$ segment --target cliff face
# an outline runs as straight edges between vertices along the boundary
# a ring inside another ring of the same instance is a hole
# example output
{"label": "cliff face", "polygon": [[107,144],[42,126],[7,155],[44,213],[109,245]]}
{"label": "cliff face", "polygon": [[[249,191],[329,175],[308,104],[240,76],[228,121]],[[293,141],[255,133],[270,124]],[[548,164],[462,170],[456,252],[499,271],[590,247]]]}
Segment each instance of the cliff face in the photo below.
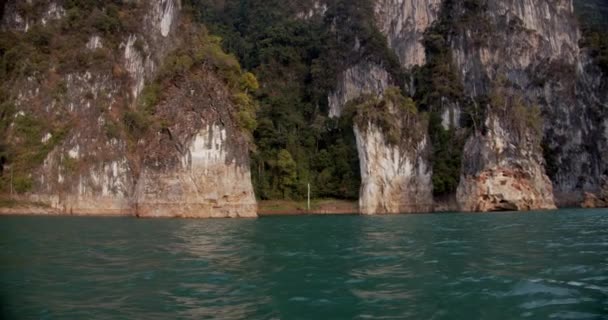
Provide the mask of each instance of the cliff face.
{"label": "cliff face", "polygon": [[145,148],[142,171],[135,190],[136,212],[137,216],[152,217],[172,216],[187,217],[255,217],[257,208],[252,188],[248,155],[248,143],[240,130],[231,118],[232,107],[229,94],[222,81],[210,70],[202,70],[167,90],[166,98],[157,108],[159,114],[173,124],[154,137]]}
{"label": "cliff face", "polygon": [[465,162],[463,172],[457,192],[457,200],[462,211],[511,211],[545,209],[555,209],[551,182],[545,173],[542,156],[537,137],[529,130],[520,133],[505,125],[498,115],[492,114],[486,120],[487,133],[470,137],[464,147]]}
{"label": "cliff face", "polygon": [[[586,52],[579,49],[580,33],[571,0],[539,1],[522,0],[465,2],[455,1],[404,1],[378,0],[374,2],[376,27],[386,36],[388,46],[394,51],[406,71],[429,62],[422,38],[426,31],[438,24],[447,45],[462,88],[462,95],[478,108],[478,122],[464,145],[460,181],[456,194],[459,209],[473,211],[551,209],[557,204],[570,205],[580,202],[584,191],[598,191],[600,186],[600,177],[605,174],[606,138],[605,104],[607,100],[606,82],[598,68],[592,64]],[[412,184],[402,183],[399,192],[380,193],[376,190],[396,190],[386,177],[392,176],[413,177],[412,170],[405,174],[380,161],[369,159],[389,159],[384,154],[403,154],[404,149],[396,152],[382,142],[382,132],[371,126],[366,131],[356,130],[362,169],[361,207],[364,212],[386,212],[382,205],[374,206],[369,203],[404,202],[397,199],[408,193],[419,196]],[[340,107],[360,94],[382,92],[387,77],[381,69],[366,69],[358,66],[344,72],[339,79],[337,89],[329,98],[331,116],[340,116]],[[466,112],[462,103],[446,96],[440,99],[439,111],[444,129],[459,128]],[[410,159],[418,159],[413,163],[424,163],[426,173],[432,172],[432,162],[419,150]],[[430,180],[420,174],[415,185],[423,190],[431,190]],[[429,195],[420,197],[431,204]],[[417,89],[409,85],[410,94]],[[412,211],[400,208],[392,211]],[[497,95],[501,96],[501,100],[492,99]]]}
{"label": "cliff face", "polygon": [[[543,181],[548,181],[545,173],[549,173],[554,186],[557,204],[570,205],[579,202],[584,190],[597,190],[600,175],[605,171],[602,166],[606,141],[602,122],[602,103],[607,98],[600,87],[605,86],[600,74],[587,64],[588,58],[584,52],[579,52],[578,44],[580,34],[574,15],[572,1],[548,1],[540,3],[532,1],[514,1],[487,1],[487,7],[479,12],[474,26],[466,27],[452,40],[452,50],[467,91],[473,96],[487,94],[498,77],[505,77],[515,91],[524,96],[529,106],[538,105],[542,109],[543,134],[542,149],[537,146],[532,154],[511,155],[513,163],[499,168],[528,175],[527,171],[540,173]],[[479,198],[474,194],[468,194],[463,190],[469,190],[468,182],[474,174],[469,169],[475,167],[476,158],[470,157],[465,151],[463,178],[458,194],[461,203],[471,203],[468,197]],[[525,183],[538,186],[533,188],[535,194],[546,195],[542,203],[550,204],[548,188],[529,179]],[[535,159],[538,170],[526,169],[514,164],[529,161]],[[527,203],[520,201],[527,191],[510,195],[518,207]],[[523,151],[527,142],[525,138],[511,142]],[[497,187],[501,182],[496,180],[489,183]],[[530,208],[546,208],[541,203]],[[543,151],[547,159],[541,157]]]}
{"label": "cliff face", "polygon": [[431,179],[431,172],[428,166],[428,142],[426,136],[419,140],[410,135],[410,130],[424,130],[423,122],[415,119],[408,121],[401,119],[400,123],[403,134],[402,139],[406,140],[414,140],[410,146],[396,145],[389,143],[381,128],[370,122],[365,130],[355,125],[355,132],[360,161],[362,183],[359,204],[361,214],[383,214],[417,212],[429,212],[433,209]]}
{"label": "cliff face", "polygon": [[341,74],[338,83],[336,90],[330,94],[328,101],[329,107],[329,117],[340,117],[344,106],[349,102],[365,94],[381,95],[384,91],[392,82],[391,76],[384,68],[373,63],[363,62],[348,69]]}
{"label": "cliff face", "polygon": [[[359,202],[359,209],[362,214],[381,214],[411,212],[420,212],[432,210],[432,191],[430,179],[431,173],[428,164],[428,138],[424,131],[424,122],[417,117],[404,117],[397,110],[397,106],[391,104],[372,112],[381,113],[395,120],[392,124],[398,143],[390,142],[386,132],[377,121],[362,117],[363,125],[353,124],[360,164],[361,182]],[[342,73],[336,90],[329,96],[330,117],[340,117],[346,105],[363,96],[382,98],[393,81],[387,71],[375,64],[368,62],[362,62]]]}
{"label": "cliff face", "polygon": [[437,19],[441,4],[441,0],[376,0],[374,3],[376,24],[379,31],[383,33],[387,39],[388,45],[397,55],[402,65],[408,67],[425,64],[426,58],[425,49],[422,43],[423,34],[432,24]]}
{"label": "cliff face", "polygon": [[[146,90],[166,68],[165,63],[175,49],[183,46],[196,31],[182,15],[180,0],[163,0],[153,2],[133,3],[93,10],[90,19],[94,21],[95,30],[74,30],[68,23],[83,21],[78,15],[84,7],[63,8],[60,1],[50,1],[41,8],[10,1],[6,4],[2,24],[3,31],[26,37],[34,30],[44,33],[46,29],[64,28],[65,37],[73,37],[70,49],[54,48],[64,38],[52,38],[48,54],[49,66],[28,76],[16,75],[5,85],[15,92],[11,97],[15,107],[14,119],[8,130],[9,140],[15,150],[27,142],[19,124],[33,122],[38,129],[27,136],[38,148],[48,152],[39,154],[44,160],[21,178],[30,186],[27,194],[30,199],[46,203],[69,214],[135,214],[142,216],[230,217],[256,215],[256,206],[249,175],[248,144],[234,117],[236,110],[224,80],[217,76],[212,68],[202,66],[191,74],[161,83],[162,90]],[[61,57],[64,52],[74,53],[79,60],[59,67],[54,65],[56,56]],[[121,31],[113,33],[112,12],[121,18]],[[146,103],[147,112],[143,112],[139,106]]]}
{"label": "cliff face", "polygon": [[[424,121],[418,117],[406,119],[394,110],[383,110],[396,120],[395,125],[398,132],[400,143],[391,143],[385,132],[378,123],[368,122],[363,129],[355,124],[354,128],[360,163],[361,183],[359,202],[360,212],[364,214],[378,214],[432,211],[433,206],[432,185],[431,180],[432,172],[429,160],[430,145]],[[437,17],[440,1],[404,1],[380,0],[374,2],[376,28],[386,36],[389,46],[397,56],[402,66],[407,67],[425,64],[425,50],[422,44],[423,33]],[[363,95],[370,94],[382,97],[386,89],[395,82],[383,67],[367,62],[363,62],[344,71],[338,79],[337,89],[329,95],[330,117],[339,117],[344,106],[349,102]]]}
{"label": "cliff face", "polygon": [[[487,0],[465,1],[427,0],[362,0],[351,2],[312,0],[290,5],[284,27],[299,26],[293,30],[255,34],[273,40],[271,50],[245,56],[255,61],[260,55],[271,62],[256,69],[263,74],[281,75],[290,81],[308,83],[283,87],[279,81],[266,83],[265,93],[259,95],[271,108],[263,127],[274,137],[286,129],[273,122],[296,121],[298,137],[305,127],[301,118],[314,117],[314,134],[306,135],[307,150],[318,148],[325,132],[319,99],[327,98],[329,118],[352,116],[361,172],[360,209],[365,214],[432,211],[436,182],[451,194],[439,194],[456,200],[460,210],[477,211],[550,209],[557,205],[579,204],[585,192],[600,192],[608,158],[607,79],[586,50],[579,49],[580,34],[571,0]],[[0,142],[0,179],[6,192],[5,162],[17,173],[15,186],[31,198],[67,212],[83,214],[135,214],[142,216],[230,217],[255,215],[255,200],[251,183],[248,152],[251,136],[242,129],[256,120],[243,113],[242,104],[255,112],[248,88],[242,96],[233,91],[244,82],[240,67],[219,49],[218,42],[184,14],[179,0],[161,0],[154,2],[129,1],[120,5],[54,1],[8,1],[3,9],[0,49],[4,61],[0,68],[0,132],[6,133]],[[289,139],[267,139],[265,147],[289,150],[298,140],[290,133]],[[302,106],[304,114],[282,118],[278,108],[291,108],[285,105]],[[275,159],[263,159],[260,169],[274,170]],[[293,89],[302,99],[278,95]],[[416,98],[415,112],[402,94]],[[306,27],[314,29],[307,39],[298,32]],[[360,104],[354,111],[347,108],[354,103]],[[401,86],[397,99],[393,87]],[[202,43],[216,47],[195,48]],[[297,161],[307,158],[298,152]],[[365,16],[373,8],[373,18]],[[297,188],[291,181],[285,187]]]}

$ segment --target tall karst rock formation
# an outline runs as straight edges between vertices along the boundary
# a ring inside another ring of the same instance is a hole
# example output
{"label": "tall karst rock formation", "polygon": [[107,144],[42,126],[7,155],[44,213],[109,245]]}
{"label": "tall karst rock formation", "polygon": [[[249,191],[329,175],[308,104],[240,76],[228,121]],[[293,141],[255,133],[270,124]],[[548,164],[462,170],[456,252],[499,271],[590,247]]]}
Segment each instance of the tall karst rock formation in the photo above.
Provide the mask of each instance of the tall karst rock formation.
{"label": "tall karst rock formation", "polygon": [[[608,172],[607,77],[587,49],[579,47],[581,33],[571,0],[310,0],[297,3],[293,19],[314,22],[315,30],[346,50],[336,55],[335,84],[318,95],[327,100],[327,117],[351,120],[359,159],[361,183],[359,205],[362,214],[380,214],[442,210],[486,211],[547,209],[580,203],[585,192],[599,192]],[[199,217],[256,217],[256,202],[251,181],[249,152],[252,146],[256,99],[250,94],[258,86],[254,76],[242,71],[236,59],[222,51],[219,39],[212,36],[182,8],[189,4],[201,10],[223,7],[225,1],[204,0],[184,2],[178,0],[101,2],[49,1],[7,1],[2,9],[0,48],[2,54],[0,102],[0,180],[6,193],[10,167],[11,186],[28,199],[42,202],[69,214],[132,214],[149,217],[170,216]],[[359,34],[342,29],[357,26]],[[280,66],[289,74],[289,64]]]}
{"label": "tall karst rock formation", "polygon": [[[434,111],[441,113],[444,127],[462,128],[464,122],[473,122],[462,150],[460,182],[454,193],[458,205],[451,208],[469,211],[552,209],[557,205],[571,205],[580,203],[584,191],[597,191],[600,187],[600,177],[605,174],[606,132],[605,108],[607,99],[606,79],[584,50],[579,49],[580,32],[571,0],[541,1],[511,0],[497,1],[375,0],[375,20],[378,30],[386,36],[388,45],[398,57],[404,70],[413,74],[438,54],[424,41],[425,33],[429,42],[442,41],[460,86],[460,98],[440,97]],[[429,211],[433,204],[433,160],[429,137],[423,133],[420,142],[407,150],[386,142],[386,136],[372,123],[362,132],[355,123],[361,166],[362,182],[360,204],[363,214]],[[357,97],[370,94],[381,96],[388,87],[397,83],[383,66],[363,61],[348,69],[339,77],[337,90],[329,96],[330,116],[339,116],[341,108]],[[405,130],[405,137],[420,136],[419,127],[409,124]],[[402,87],[414,95],[419,88],[406,80]]]}
{"label": "tall karst rock formation", "polygon": [[[14,48],[2,48],[28,57],[4,75],[3,102],[12,106],[9,114],[2,115],[9,124],[6,130],[8,149],[14,152],[15,187],[21,188],[28,199],[42,202],[65,213],[76,214],[133,214],[145,217],[255,217],[257,208],[250,177],[248,152],[250,140],[238,124],[237,117],[239,110],[227,79],[218,72],[218,60],[226,57],[215,40],[183,13],[180,0],[160,0],[99,4],[57,1],[9,1],[5,4],[2,21],[3,37],[15,39]],[[229,60],[233,77],[241,71]]]}

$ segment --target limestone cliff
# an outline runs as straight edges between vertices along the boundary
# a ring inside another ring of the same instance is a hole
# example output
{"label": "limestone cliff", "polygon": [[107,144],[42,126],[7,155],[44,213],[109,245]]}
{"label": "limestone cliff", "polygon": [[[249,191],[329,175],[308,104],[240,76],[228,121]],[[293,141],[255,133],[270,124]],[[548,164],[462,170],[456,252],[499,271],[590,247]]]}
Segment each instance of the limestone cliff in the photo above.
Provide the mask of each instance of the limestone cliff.
{"label": "limestone cliff", "polygon": [[[394,118],[394,128],[398,133],[398,142],[389,142],[396,137],[388,137],[386,132],[379,123],[369,122],[363,126],[355,124],[354,128],[360,161],[361,183],[359,203],[360,212],[364,214],[376,214],[432,211],[433,206],[431,177],[432,173],[429,156],[430,147],[424,121],[418,117],[405,117],[391,108],[381,111]],[[425,49],[422,43],[422,36],[437,17],[440,6],[440,0],[409,1],[378,0],[373,2],[375,25],[386,37],[389,48],[395,53],[403,67],[407,68],[425,63]],[[343,107],[350,101],[367,94],[373,94],[381,98],[386,89],[395,82],[384,68],[364,61],[344,71],[339,78],[336,90],[329,95],[330,117],[340,117]]]}
{"label": "limestone cliff", "polygon": [[441,7],[441,0],[376,0],[374,4],[376,24],[378,28],[387,38],[388,46],[395,51],[399,58],[402,65],[408,67],[425,64],[426,59],[425,49],[422,42],[422,38],[424,33],[432,24],[437,19],[439,11]]}
{"label": "limestone cliff", "polygon": [[345,105],[357,110],[346,110],[354,113],[354,128],[360,164],[361,182],[359,202],[359,209],[362,214],[379,214],[432,211],[432,189],[430,181],[431,173],[428,163],[428,147],[425,122],[421,119],[399,109],[404,107],[390,100],[392,95],[399,95],[391,85],[393,81],[388,73],[381,67],[369,62],[362,62],[342,73],[336,90],[329,97],[330,117],[338,117],[343,114]]}
{"label": "limestone cliff", "polygon": [[[48,61],[37,70],[16,74],[4,86],[10,93],[8,100],[14,104],[14,114],[7,132],[10,150],[15,150],[14,169],[24,174],[18,178],[28,197],[72,214],[136,214],[141,216],[234,217],[256,215],[256,205],[249,176],[248,139],[236,123],[237,108],[225,80],[207,63],[193,64],[190,58],[175,59],[174,50],[190,46],[188,42],[201,33],[181,11],[182,3],[178,0],[160,0],[128,3],[91,8],[72,3],[65,9],[62,1],[27,3],[9,1],[5,4],[2,22],[3,33],[26,39],[33,35],[49,38],[50,45],[42,50]],[[35,156],[43,159],[38,166],[21,148],[28,145],[41,151]],[[184,70],[179,77],[167,77],[170,68]],[[186,72],[183,62],[194,71]],[[159,73],[166,77],[158,83]],[[82,16],[86,11],[89,15],[88,20]]]}
{"label": "limestone cliff", "polygon": [[[478,211],[547,209],[559,204],[575,204],[582,200],[583,192],[599,190],[599,177],[605,173],[606,141],[606,124],[603,120],[607,98],[605,79],[584,51],[579,50],[580,32],[571,0],[541,1],[516,0],[458,1],[402,1],[378,0],[374,2],[376,27],[386,36],[388,45],[398,57],[404,70],[428,64],[427,50],[424,46],[424,33],[433,28],[428,40],[436,41],[439,36],[447,43],[459,81],[462,85],[461,98],[442,96],[433,108],[441,114],[443,128],[459,127],[463,116],[478,122],[472,130],[463,150],[462,171],[456,196],[461,209]],[[330,96],[330,116],[340,116],[340,107],[359,94],[382,92],[387,76],[380,70],[356,66],[345,71],[339,79],[337,89]],[[357,130],[363,181],[370,180],[369,176],[394,175],[389,166],[373,165],[374,170],[364,170],[369,164],[369,150],[378,150],[378,135],[372,127],[370,133]],[[499,93],[507,100],[517,97],[520,107],[493,104],[490,100],[497,87],[508,87],[509,93]],[[541,111],[539,117],[533,117],[539,130],[528,128],[519,133],[516,129],[527,123],[538,106]],[[363,182],[361,198],[374,197],[375,191]],[[476,115],[466,114],[471,110],[469,105],[476,105]],[[418,89],[406,83],[411,95]],[[432,163],[429,158],[425,164],[431,173]],[[376,154],[392,152],[388,149]],[[385,187],[390,184],[375,183]]]}
{"label": "limestone cliff", "polygon": [[457,192],[457,199],[462,211],[512,211],[542,209],[555,209],[551,182],[544,172],[544,160],[539,149],[538,137],[534,137],[534,132],[524,129],[522,133],[506,125],[499,116],[492,114],[486,120],[485,125],[488,131],[484,134],[477,134],[469,138],[464,148],[466,162],[463,168],[463,173]]}
{"label": "limestone cliff", "polygon": [[[267,197],[290,196],[273,189],[282,179],[273,157],[282,149],[294,154],[295,174],[280,186],[302,195],[310,166],[321,176],[333,171],[310,163],[332,148],[332,138],[352,153],[356,142],[361,173],[360,210],[367,214],[433,210],[434,200],[445,197],[466,211],[529,210],[581,203],[584,193],[600,193],[608,159],[607,83],[605,73],[586,49],[579,48],[581,34],[571,0],[366,0],[348,1],[308,0],[288,5],[286,11],[240,5],[238,1],[205,1],[197,4],[203,20],[209,4],[215,6],[212,22],[218,30],[228,30],[228,47],[238,52],[249,68],[265,78],[259,95],[263,128],[254,135],[256,104],[249,88],[243,89],[244,74],[235,58],[222,52],[219,41],[183,12],[181,0],[102,2],[7,0],[2,9],[0,48],[2,55],[0,97],[0,192],[8,192],[8,168],[16,174],[10,185],[32,199],[75,214],[133,214],[144,216],[228,217],[255,216],[255,200],[251,183],[248,153],[252,137],[265,139],[256,172],[266,173]],[[258,33],[255,22],[240,30],[241,10],[252,10],[251,20],[265,10],[281,23]],[[346,143],[338,134],[344,128],[326,116],[351,120],[355,138]],[[237,25],[225,26],[223,13],[236,18]],[[339,167],[344,177],[356,164]],[[357,182],[348,184],[349,195]],[[257,48],[257,41],[270,47]]]}
{"label": "limestone cliff", "polygon": [[167,127],[149,141],[145,149],[142,171],[135,190],[136,210],[137,216],[152,217],[172,216],[187,217],[255,217],[257,208],[250,177],[247,141],[231,115],[232,109],[229,92],[221,80],[210,70],[203,69],[179,83],[179,87],[173,86],[167,89],[166,97],[157,108],[159,115],[173,125]]}
{"label": "limestone cliff", "polygon": [[[537,105],[541,107],[544,131],[543,148],[549,167],[539,161],[539,170],[532,170],[541,175],[540,180],[546,181],[545,172],[549,171],[554,186],[557,204],[571,205],[581,200],[583,190],[597,190],[599,177],[604,170],[602,163],[606,139],[603,133],[603,123],[597,123],[607,97],[601,88],[604,84],[599,73],[589,66],[584,52],[579,52],[578,43],[580,35],[571,0],[547,1],[540,3],[534,1],[512,0],[508,1],[489,1],[470,15],[475,17],[475,23],[459,28],[452,41],[452,49],[467,92],[472,96],[487,95],[494,83],[502,76],[521,94],[525,96],[529,106]],[[533,154],[514,155],[513,162],[502,169],[524,173],[520,166],[512,164],[541,158],[541,149],[537,147]],[[535,195],[546,195],[545,199],[532,208],[544,208],[552,201],[543,184],[532,183]],[[469,197],[477,198],[476,193],[468,194],[463,190],[469,190],[467,179],[463,179],[459,195],[460,203],[470,203]],[[464,174],[478,159],[465,152]],[[523,190],[518,193],[511,193],[510,198],[524,206],[520,199],[528,192]],[[484,182],[497,186],[502,182],[494,178],[494,182]],[[527,141],[514,141],[515,146],[525,145]]]}
{"label": "limestone cliff", "polygon": [[[424,123],[417,119],[413,119],[409,121],[403,120],[399,121],[402,126],[401,144],[394,145],[388,142],[385,133],[375,124],[369,123],[366,129],[360,128],[356,124],[354,129],[356,135],[360,161],[362,182],[359,203],[359,209],[362,214],[386,214],[395,213],[428,212],[433,210],[431,179],[431,173],[428,163],[428,144],[426,136],[419,140],[411,134],[411,130],[424,130]],[[409,142],[413,140],[409,146],[404,146],[402,142]]]}
{"label": "limestone cliff", "polygon": [[349,102],[357,98],[362,95],[367,94],[381,95],[386,88],[392,83],[391,77],[385,69],[373,63],[361,63],[349,68],[341,74],[336,89],[329,95],[329,117],[340,117],[344,106]]}

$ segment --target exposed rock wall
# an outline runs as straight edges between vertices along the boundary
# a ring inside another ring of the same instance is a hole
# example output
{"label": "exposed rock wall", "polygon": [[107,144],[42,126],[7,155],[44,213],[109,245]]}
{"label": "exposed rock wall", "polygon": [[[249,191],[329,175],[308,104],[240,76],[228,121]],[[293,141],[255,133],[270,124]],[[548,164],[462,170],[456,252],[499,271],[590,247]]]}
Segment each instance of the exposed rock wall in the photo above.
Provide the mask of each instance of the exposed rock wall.
{"label": "exposed rock wall", "polygon": [[408,67],[424,64],[426,60],[425,49],[422,43],[422,37],[427,28],[437,19],[442,0],[375,0],[375,14],[376,24],[378,28],[387,38],[389,47],[394,50],[403,66]]}
{"label": "exposed rock wall", "polygon": [[[360,212],[364,214],[381,214],[431,211],[433,207],[432,186],[431,178],[432,174],[429,157],[430,146],[426,130],[420,118],[413,119],[396,119],[400,127],[402,144],[390,144],[383,130],[376,124],[371,123],[363,130],[355,125],[355,132],[360,163],[362,183],[359,202]],[[399,58],[403,67],[407,68],[425,63],[425,49],[422,43],[422,35],[438,16],[441,0],[407,0],[403,1],[385,0],[375,0],[374,5],[376,26],[387,38],[389,46]],[[385,69],[375,64],[363,62],[348,69],[339,76],[337,89],[329,95],[330,117],[341,117],[343,107],[350,101],[366,94],[382,95],[385,89],[395,83]],[[417,141],[410,143],[405,143],[408,139]]]}
{"label": "exposed rock wall", "polygon": [[[359,209],[362,214],[381,214],[419,212],[428,212],[433,210],[431,175],[431,169],[428,164],[428,138],[424,134],[421,141],[415,141],[413,146],[407,147],[392,145],[388,142],[381,128],[371,123],[362,131],[357,125],[354,129],[356,137],[361,169],[361,175],[362,183],[360,192]],[[415,130],[420,129],[424,130],[424,126],[414,122],[413,126],[403,130]],[[404,137],[404,139],[412,139],[412,137]],[[408,121],[402,120],[404,124]]]}
{"label": "exposed rock wall", "polygon": [[[431,171],[428,154],[429,150],[428,138],[419,118],[412,119],[397,119],[403,132],[401,139],[407,140],[422,136],[420,140],[412,144],[394,145],[388,142],[385,134],[377,124],[371,123],[363,130],[355,125],[355,132],[360,163],[362,183],[359,202],[360,212],[364,214],[377,214],[431,211],[433,206],[432,194]],[[425,49],[421,42],[423,33],[437,17],[441,0],[374,0],[374,10],[376,26],[387,38],[389,47],[395,52],[403,66],[407,68],[425,63]],[[330,117],[341,117],[342,108],[350,101],[362,95],[371,94],[381,96],[386,88],[395,83],[387,71],[378,65],[362,62],[348,69],[339,77],[337,88],[329,97]]]}
{"label": "exposed rock wall", "polygon": [[[505,76],[510,85],[525,97],[529,106],[539,105],[543,112],[544,139],[542,144],[548,161],[540,167],[542,177],[548,172],[554,185],[556,203],[560,205],[572,205],[580,201],[584,190],[598,190],[598,176],[604,171],[602,163],[606,139],[603,133],[603,125],[594,119],[601,119],[606,99],[601,89],[604,82],[598,72],[593,72],[593,67],[586,64],[587,59],[584,53],[579,52],[578,43],[580,35],[571,0],[539,1],[518,0],[500,1],[489,0],[486,7],[478,15],[472,25],[459,30],[452,39],[452,48],[454,59],[463,79],[467,93],[474,97],[488,94],[499,77]],[[459,193],[460,203],[468,203],[477,197],[476,192],[468,194],[462,190],[470,190],[468,181],[462,181]],[[465,151],[464,166],[469,167],[478,160]],[[528,160],[522,153],[519,160],[502,169],[509,171],[520,170],[513,164]],[[511,199],[521,199],[527,191],[523,190],[518,193],[511,193]],[[537,147],[534,156],[539,158],[543,150]],[[489,177],[493,185],[503,178]],[[535,193],[546,194],[540,184]],[[516,145],[523,145],[526,141],[512,141]]]}
{"label": "exposed rock wall", "polygon": [[214,123],[200,130],[194,138],[186,145],[185,154],[181,155],[180,163],[176,166],[169,169],[146,166],[138,182],[136,194],[137,203],[136,214],[141,217],[165,217],[170,216],[204,218],[211,217],[256,217],[256,201],[252,191],[251,179],[248,167],[237,164],[235,160],[228,164],[226,162],[230,142],[225,128],[219,124]]}
{"label": "exposed rock wall", "polygon": [[[354,129],[359,157],[362,182],[360,189],[359,206],[360,212],[364,214],[379,214],[417,212],[423,212],[432,210],[432,199],[431,170],[428,164],[428,139],[424,122],[417,117],[401,118],[393,106],[388,106],[390,110],[383,110],[396,122],[400,141],[396,144],[389,142],[383,129],[376,123],[370,122],[363,128],[355,124]],[[368,62],[362,62],[345,71],[340,77],[336,91],[329,96],[330,112],[330,117],[341,117],[343,107],[353,100],[365,95],[381,97],[392,82],[388,72],[379,66]]]}
{"label": "exposed rock wall", "polygon": [[458,32],[452,40],[455,61],[460,70],[469,91],[474,94],[483,94],[487,87],[487,79],[493,79],[499,74],[506,74],[510,80],[524,87],[531,78],[528,68],[545,62],[557,60],[570,65],[577,61],[579,35],[571,0],[548,1],[510,0],[505,1],[488,0],[486,8],[479,9],[474,21]]}
{"label": "exposed rock wall", "polygon": [[329,117],[341,117],[343,107],[350,101],[364,94],[368,94],[381,95],[384,90],[388,87],[392,80],[389,74],[384,68],[372,63],[360,63],[344,71],[340,76],[336,90],[330,94],[328,103],[329,105]]}
{"label": "exposed rock wall", "polygon": [[514,130],[509,130],[497,115],[490,115],[486,121],[487,132],[483,134],[479,133],[469,138],[464,148],[465,160],[463,167],[463,173],[457,192],[457,199],[462,211],[477,211],[484,212],[489,211],[555,209],[551,182],[546,175],[544,169],[544,160],[539,149],[538,138],[528,131],[519,136]]}
{"label": "exposed rock wall", "polygon": [[[12,86],[18,91],[15,95],[16,117],[37,116],[62,125],[63,131],[53,130],[43,134],[43,142],[51,148],[42,165],[31,174],[33,189],[28,195],[31,199],[44,202],[66,213],[77,214],[137,214],[141,216],[234,217],[239,216],[256,217],[256,205],[249,172],[248,144],[232,115],[235,109],[224,81],[209,68],[199,71],[196,75],[173,87],[157,109],[173,126],[134,140],[116,128],[122,125],[126,113],[134,109],[145,85],[154,80],[168,54],[183,42],[181,4],[180,0],[160,0],[133,4],[136,8],[132,13],[139,22],[136,32],[125,34],[118,45],[113,47],[102,34],[92,34],[82,46],[91,56],[103,52],[111,52],[113,64],[93,65],[86,70],[74,71],[17,79]],[[60,1],[49,1],[48,11],[34,22],[19,16],[14,1],[7,1],[1,27],[23,33],[34,25],[44,25],[49,21],[62,19],[65,12]],[[58,98],[51,85],[59,80],[64,84],[65,92]],[[56,144],[50,144],[58,133],[65,136]]]}
{"label": "exposed rock wall", "polygon": [[[532,1],[528,0],[489,0],[471,4],[454,1],[450,7],[440,0],[378,0],[374,2],[376,26],[387,38],[389,47],[397,54],[403,67],[407,68],[424,64],[426,60],[422,37],[425,31],[442,17],[449,17],[450,33],[446,35],[464,88],[464,95],[474,101],[488,97],[496,87],[505,86],[521,97],[526,108],[540,107],[542,111],[542,138],[535,130],[520,134],[509,126],[514,109],[500,115],[490,110],[501,106],[479,105],[488,109],[480,120],[486,124],[468,139],[463,153],[461,181],[456,196],[463,210],[487,211],[512,209],[521,210],[553,208],[555,203],[562,205],[572,205],[580,202],[584,191],[598,192],[599,176],[607,173],[604,163],[608,160],[607,121],[603,121],[608,99],[606,80],[578,45],[580,34],[571,0]],[[336,91],[330,97],[330,116],[340,116],[341,107],[361,93],[381,93],[387,78],[380,69],[358,65],[341,74]],[[378,154],[391,154],[389,150],[370,152],[382,144],[372,125],[369,133],[357,130],[363,177],[362,199],[382,188],[366,184],[374,174],[384,177],[384,171],[391,172],[388,165],[371,165],[369,159],[384,158]],[[443,128],[458,127],[462,109],[458,103],[447,101],[441,110]],[[441,10],[449,7],[453,11],[443,16]]]}
{"label": "exposed rock wall", "polygon": [[[141,217],[164,217],[168,216],[191,217],[255,217],[257,208],[251,180],[248,153],[248,144],[233,118],[229,92],[218,78],[208,69],[186,78],[176,86],[172,86],[167,93],[167,98],[156,108],[162,117],[175,125],[168,127],[149,141],[145,149],[142,172],[136,188],[135,197],[137,205],[136,214]],[[214,93],[200,96],[201,92]]]}

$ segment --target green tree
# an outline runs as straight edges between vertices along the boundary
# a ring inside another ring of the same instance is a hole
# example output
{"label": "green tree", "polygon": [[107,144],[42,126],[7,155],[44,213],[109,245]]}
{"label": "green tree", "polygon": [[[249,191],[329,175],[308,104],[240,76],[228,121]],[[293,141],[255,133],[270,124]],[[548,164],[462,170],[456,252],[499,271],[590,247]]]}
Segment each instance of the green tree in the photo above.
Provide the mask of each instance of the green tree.
{"label": "green tree", "polygon": [[277,166],[279,173],[279,188],[282,193],[284,198],[288,198],[290,194],[291,188],[295,185],[297,177],[296,164],[291,154],[285,148],[279,151],[277,158]]}

